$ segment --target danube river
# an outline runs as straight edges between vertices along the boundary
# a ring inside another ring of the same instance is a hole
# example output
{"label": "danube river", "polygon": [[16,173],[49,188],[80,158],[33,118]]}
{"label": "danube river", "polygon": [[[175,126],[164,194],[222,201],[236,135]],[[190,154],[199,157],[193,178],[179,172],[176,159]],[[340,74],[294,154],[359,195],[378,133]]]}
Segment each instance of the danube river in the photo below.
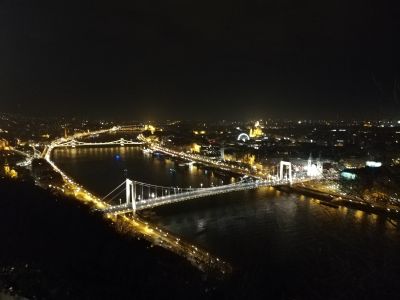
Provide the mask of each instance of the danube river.
{"label": "danube river", "polygon": [[[399,290],[398,284],[400,277],[400,232],[395,223],[377,216],[346,208],[334,208],[320,205],[317,200],[293,194],[282,193],[272,188],[261,188],[257,190],[238,192],[189,201],[142,212],[143,216],[152,222],[221,257],[232,264],[234,270],[233,277],[234,286],[228,287],[238,297],[255,296],[261,293],[290,299],[303,298],[345,298],[358,297],[379,298]],[[131,179],[158,185],[185,187],[204,187],[226,183],[239,179],[202,167],[185,167],[167,158],[144,154],[139,147],[56,149],[53,154],[53,161],[69,175],[98,196],[103,196],[124,180],[127,174]]]}

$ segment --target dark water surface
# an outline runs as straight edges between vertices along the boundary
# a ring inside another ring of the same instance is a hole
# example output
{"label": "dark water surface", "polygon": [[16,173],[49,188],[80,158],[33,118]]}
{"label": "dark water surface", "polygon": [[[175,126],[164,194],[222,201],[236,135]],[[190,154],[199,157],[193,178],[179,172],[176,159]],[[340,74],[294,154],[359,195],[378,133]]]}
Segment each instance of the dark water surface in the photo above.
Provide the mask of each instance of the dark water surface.
{"label": "dark water surface", "polygon": [[[316,200],[298,195],[282,193],[272,188],[261,188],[257,190],[238,192],[194,200],[153,209],[151,213],[145,212],[146,217],[151,221],[223,258],[232,264],[234,269],[234,285],[227,288],[237,297],[269,295],[292,299],[305,298],[326,298],[346,299],[354,297],[361,298],[379,298],[396,295],[399,291],[400,279],[400,232],[395,225],[383,218],[360,211],[344,208],[336,209],[318,204]],[[57,149],[52,158],[64,171],[97,195],[104,195],[124,180],[126,171],[131,179],[154,184],[184,187],[226,183],[237,179],[218,174],[214,171],[196,167],[181,167],[172,160],[144,155],[139,147]]]}

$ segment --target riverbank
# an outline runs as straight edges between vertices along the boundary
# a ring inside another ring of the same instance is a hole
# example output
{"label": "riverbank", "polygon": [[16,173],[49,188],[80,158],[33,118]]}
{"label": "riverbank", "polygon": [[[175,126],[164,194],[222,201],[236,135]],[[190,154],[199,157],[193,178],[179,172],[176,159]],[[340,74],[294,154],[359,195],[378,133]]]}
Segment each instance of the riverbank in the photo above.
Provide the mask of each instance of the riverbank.
{"label": "riverbank", "polygon": [[386,208],[381,206],[373,205],[369,203],[360,201],[360,199],[355,199],[350,197],[335,195],[328,193],[296,185],[291,186],[277,186],[276,189],[285,192],[291,193],[295,193],[306,196],[311,197],[318,199],[320,204],[336,208],[342,206],[354,209],[361,210],[366,212],[398,220],[400,220],[400,209],[398,210]]}
{"label": "riverbank", "polygon": [[[228,275],[232,272],[232,267],[222,259],[214,256],[206,251],[186,242],[181,241],[180,237],[175,236],[171,233],[167,233],[150,223],[143,220],[138,215],[131,215],[131,217],[123,216],[118,216],[111,214],[107,214],[107,218],[120,222],[120,228],[124,227],[130,229],[130,231],[124,230],[128,234],[138,235],[149,241],[152,245],[156,245],[174,253],[188,260],[192,265],[205,272],[218,278]],[[60,173],[65,183],[62,187],[52,187],[54,191],[73,197],[89,205],[93,209],[101,210],[109,205],[88,191],[81,185],[76,182],[60,169],[56,165],[51,159],[51,152],[47,152],[46,159],[56,172]]]}
{"label": "riverbank", "polygon": [[168,296],[178,299],[197,294],[205,297],[211,293],[219,283],[210,277],[206,277],[202,272],[196,271],[188,261],[160,247],[154,247],[145,239],[116,230],[116,223],[111,219],[104,219],[103,215],[92,210],[75,199],[52,193],[33,185],[9,180],[0,180],[0,235],[3,247],[0,247],[0,290],[32,299],[93,299],[162,298]]}
{"label": "riverbank", "polygon": [[16,295],[12,295],[8,293],[0,292],[0,300],[28,300],[27,298]]}
{"label": "riverbank", "polygon": [[[156,152],[160,152],[170,156],[188,161],[192,161],[203,165],[209,167],[213,167],[223,171],[228,172],[242,176],[256,176],[253,174],[251,174],[243,168],[236,167],[225,162],[216,161],[210,158],[198,155],[184,153],[180,152],[154,144],[149,144],[148,146],[152,151]],[[145,142],[145,140],[141,140]]]}
{"label": "riverbank", "polygon": [[[297,195],[277,192],[274,188],[261,188],[248,191],[204,198],[200,200],[168,205],[138,213],[141,217],[160,228],[168,230],[203,248],[228,259],[235,266],[231,277],[217,282],[222,286],[219,299],[256,299],[260,297],[304,299],[329,299],[340,298],[343,293],[348,293],[354,298],[366,298],[365,295],[377,295],[382,298],[394,293],[398,276],[399,257],[396,253],[399,239],[397,230],[385,219],[350,209],[331,209],[318,204],[318,200],[307,199],[296,201]],[[124,179],[123,169],[127,168],[129,177],[140,181],[168,186],[199,186],[202,181],[207,187],[211,184],[213,177],[210,171],[200,170],[196,167],[181,167],[166,156],[159,159],[142,153],[139,148],[116,147],[112,150],[94,149],[90,151],[73,150],[54,152],[55,163],[94,194],[104,195]],[[186,259],[173,255],[176,259],[192,268],[192,272],[208,278],[207,274],[190,266]],[[160,247],[150,246],[149,251],[165,251]],[[121,161],[114,160],[116,154],[121,154]],[[221,182],[219,178],[215,178],[214,185]],[[185,296],[195,298],[192,293]],[[177,172],[169,172],[174,167]],[[132,236],[128,233],[121,236]]]}
{"label": "riverbank", "polygon": [[152,246],[158,246],[163,248],[184,258],[197,268],[202,271],[215,278],[221,279],[232,274],[232,268],[230,264],[219,258],[211,254],[207,251],[186,241],[172,233],[158,227],[146,220],[141,216],[137,214],[128,216],[124,215],[116,215],[108,214],[107,217],[115,222],[122,233],[127,234],[134,234],[145,239],[150,242]]}

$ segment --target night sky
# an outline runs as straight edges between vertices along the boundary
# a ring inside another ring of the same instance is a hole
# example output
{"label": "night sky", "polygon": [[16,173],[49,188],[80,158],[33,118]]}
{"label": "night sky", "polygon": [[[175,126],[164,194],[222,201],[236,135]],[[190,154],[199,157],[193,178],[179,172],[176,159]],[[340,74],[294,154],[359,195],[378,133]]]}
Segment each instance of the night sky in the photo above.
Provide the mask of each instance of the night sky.
{"label": "night sky", "polygon": [[394,1],[340,0],[220,1],[145,1],[50,1],[2,0],[0,6],[0,111],[23,113],[27,115],[79,116],[93,118],[165,119],[170,118],[199,119],[222,119],[266,117],[281,118],[400,118],[400,12]]}

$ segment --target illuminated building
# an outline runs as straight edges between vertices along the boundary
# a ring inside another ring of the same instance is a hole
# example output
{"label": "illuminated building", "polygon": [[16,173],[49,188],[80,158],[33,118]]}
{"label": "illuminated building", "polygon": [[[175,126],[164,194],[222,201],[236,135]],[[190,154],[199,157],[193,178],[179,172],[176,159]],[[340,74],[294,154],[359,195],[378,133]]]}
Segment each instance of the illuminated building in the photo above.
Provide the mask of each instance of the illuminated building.
{"label": "illuminated building", "polygon": [[246,154],[243,159],[244,162],[249,164],[249,165],[253,166],[255,162],[255,155],[250,154]]}
{"label": "illuminated building", "polygon": [[315,165],[312,160],[312,155],[310,154],[307,164],[307,176],[312,177],[317,177],[322,175],[323,171],[323,167],[321,161],[320,163],[320,159],[318,159]]}
{"label": "illuminated building", "polygon": [[382,165],[382,163],[381,162],[371,161],[366,161],[366,166],[369,167],[375,168],[383,166]]}
{"label": "illuminated building", "polygon": [[259,121],[257,121],[254,126],[254,128],[250,128],[249,136],[252,138],[255,138],[263,136],[264,134],[261,127],[260,126]]}
{"label": "illuminated building", "polygon": [[10,171],[10,167],[7,161],[6,161],[4,165],[4,172],[7,176]]}
{"label": "illuminated building", "polygon": [[194,153],[200,153],[201,147],[201,146],[195,143],[194,143],[191,148],[191,152]]}
{"label": "illuminated building", "polygon": [[220,149],[220,159],[223,160],[225,159],[225,150],[222,146]]}
{"label": "illuminated building", "polygon": [[357,175],[349,171],[342,171],[340,174],[341,178],[349,180],[353,180],[356,179],[357,176],[355,176]]}
{"label": "illuminated building", "polygon": [[18,173],[13,169],[11,169],[7,161],[6,160],[4,167],[4,174],[7,176],[11,178],[16,178],[18,177]]}
{"label": "illuminated building", "polygon": [[153,133],[157,130],[156,129],[153,125],[148,124],[150,125],[145,125],[145,128],[143,129],[148,130],[152,133],[150,134],[155,134]]}
{"label": "illuminated building", "polygon": [[18,177],[18,173],[13,169],[12,168],[8,175],[9,177],[13,178],[17,178]]}
{"label": "illuminated building", "polygon": [[0,139],[0,150],[9,150],[8,141],[4,139]]}

